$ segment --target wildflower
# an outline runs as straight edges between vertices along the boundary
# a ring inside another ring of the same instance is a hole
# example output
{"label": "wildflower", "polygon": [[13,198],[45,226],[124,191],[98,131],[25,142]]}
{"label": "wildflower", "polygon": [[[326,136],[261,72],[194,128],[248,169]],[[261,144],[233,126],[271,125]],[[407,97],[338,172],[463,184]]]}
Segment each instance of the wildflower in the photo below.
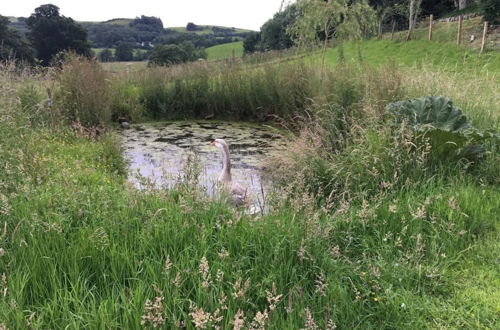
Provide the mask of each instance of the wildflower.
{"label": "wildflower", "polygon": [[213,320],[214,328],[217,330],[221,329],[220,324],[219,326],[220,322],[224,319],[224,316],[220,315],[220,310],[218,307],[211,318],[212,322]]}
{"label": "wildflower", "polygon": [[1,294],[2,292],[3,297],[6,297],[8,291],[7,284],[7,278],[5,273],[4,272],[0,278],[0,289],[2,289]]}
{"label": "wildflower", "polygon": [[11,208],[9,204],[8,200],[6,196],[0,193],[0,215],[9,215]]}
{"label": "wildflower", "polygon": [[278,295],[277,296],[277,291],[274,281],[272,285],[272,290],[271,292],[267,290],[266,289],[267,300],[270,305],[269,308],[271,312],[275,310],[278,303],[283,295],[282,294]]}
{"label": "wildflower", "polygon": [[266,321],[269,317],[266,309],[262,314],[260,311],[256,313],[256,314],[253,320],[250,325],[249,329],[252,330],[264,330]]}
{"label": "wildflower", "polygon": [[336,246],[332,248],[330,252],[332,256],[332,257],[336,259],[340,257],[340,248],[337,244]]}
{"label": "wildflower", "polygon": [[304,239],[301,240],[301,245],[297,254],[301,262],[308,259],[306,255],[306,248],[304,244]]}
{"label": "wildflower", "polygon": [[329,330],[335,330],[337,327],[335,323],[334,323],[332,319],[329,319],[327,323],[326,329]]}
{"label": "wildflower", "polygon": [[2,248],[0,248],[0,257],[1,257],[5,254],[5,250]]}
{"label": "wildflower", "polygon": [[389,208],[389,212],[393,213],[397,213],[397,206],[393,204],[394,205],[390,205]]}
{"label": "wildflower", "polygon": [[164,297],[160,296],[156,297],[154,302],[152,302],[147,298],[144,309],[146,314],[142,316],[141,325],[150,323],[155,329],[157,326],[164,325],[165,321],[163,317],[163,312],[164,308],[163,305],[163,301]]}
{"label": "wildflower", "polygon": [[412,215],[415,220],[420,219],[426,218],[425,217],[426,213],[425,212],[425,207],[419,207],[415,213],[412,213]]}
{"label": "wildflower", "polygon": [[180,287],[181,283],[181,279],[180,274],[181,273],[177,272],[175,277],[172,281],[172,285],[173,283],[176,287]]}
{"label": "wildflower", "polygon": [[449,198],[448,203],[449,207],[453,210],[457,210],[458,208],[457,202],[455,198],[455,196],[454,198],[453,196]]}
{"label": "wildflower", "polygon": [[326,292],[325,291],[327,287],[327,285],[325,282],[325,277],[323,273],[324,272],[321,272],[315,282],[316,283],[315,288],[316,288],[316,292],[321,296],[326,296]]}
{"label": "wildflower", "polygon": [[233,330],[239,330],[243,328],[245,321],[245,319],[243,311],[239,310],[238,311],[235,315],[233,321],[231,322],[233,325]]}
{"label": "wildflower", "polygon": [[223,259],[228,257],[229,256],[229,252],[225,249],[223,247],[220,253],[218,253],[219,257]]}
{"label": "wildflower", "polygon": [[219,269],[218,268],[216,275],[216,281],[219,282],[219,283],[223,281],[224,276],[224,272]]}
{"label": "wildflower", "polygon": [[211,320],[211,314],[207,312],[204,311],[203,308],[196,308],[196,307],[191,301],[190,304],[190,308],[191,312],[189,314],[192,318],[194,320],[192,320],[196,328],[201,329],[206,329],[209,324]]}
{"label": "wildflower", "polygon": [[219,305],[220,305],[222,310],[227,310],[228,308],[226,304],[227,300],[227,296],[223,293],[225,292],[221,292],[221,297],[219,301]]}
{"label": "wildflower", "polygon": [[199,271],[202,276],[203,279],[202,286],[206,288],[210,286],[211,283],[210,278],[209,269],[209,265],[207,260],[206,257],[202,257],[199,267]]}
{"label": "wildflower", "polygon": [[247,279],[244,284],[243,286],[242,283],[242,279],[240,278],[232,285],[234,290],[233,295],[234,298],[239,298],[243,299],[245,296],[246,292],[248,289],[250,285],[250,279]]}
{"label": "wildflower", "polygon": [[314,330],[319,329],[315,322],[315,321],[309,308],[307,306],[305,309],[305,314],[306,318],[305,322],[305,326],[304,330]]}
{"label": "wildflower", "polygon": [[171,263],[169,255],[167,255],[164,265],[164,274],[168,274],[168,273],[172,266],[172,263]]}

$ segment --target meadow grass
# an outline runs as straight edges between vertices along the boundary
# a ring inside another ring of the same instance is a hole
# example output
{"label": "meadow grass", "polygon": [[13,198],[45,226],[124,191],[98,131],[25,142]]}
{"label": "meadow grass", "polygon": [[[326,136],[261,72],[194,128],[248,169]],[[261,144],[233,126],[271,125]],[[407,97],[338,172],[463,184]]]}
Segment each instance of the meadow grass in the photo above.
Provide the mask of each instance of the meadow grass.
{"label": "meadow grass", "polygon": [[241,57],[243,54],[243,44],[242,40],[237,42],[229,43],[210,47],[206,49],[208,57],[208,60],[217,60],[226,59],[234,57]]}
{"label": "meadow grass", "polygon": [[[224,118],[234,118],[243,107],[249,119],[259,118],[266,107],[287,120],[282,123],[294,127],[287,150],[270,161],[268,168],[277,185],[265,215],[251,216],[229,206],[221,196],[208,196],[196,186],[196,163],[172,190],[137,190],[127,184],[120,146],[114,132],[104,129],[99,133],[76,124],[71,127],[45,105],[44,89],[54,81],[43,72],[21,72],[13,66],[2,66],[0,90],[0,325],[5,328],[201,328],[338,329],[497,328],[500,296],[498,271],[500,190],[498,145],[493,142],[486,146],[490,156],[480,165],[430,163],[427,144],[416,148],[410,130],[388,128],[383,111],[387,102],[437,92],[451,95],[481,129],[498,128],[498,89],[483,90],[482,86],[498,85],[497,77],[439,68],[441,62],[417,66],[402,58],[405,65],[359,64],[338,67],[332,54],[326,73],[295,61],[280,65],[234,66],[201,63],[116,76],[108,81],[111,111],[145,111],[145,90],[152,94],[149,100],[174,107],[187,119],[204,114],[202,104]],[[79,84],[56,79],[56,89]]]}

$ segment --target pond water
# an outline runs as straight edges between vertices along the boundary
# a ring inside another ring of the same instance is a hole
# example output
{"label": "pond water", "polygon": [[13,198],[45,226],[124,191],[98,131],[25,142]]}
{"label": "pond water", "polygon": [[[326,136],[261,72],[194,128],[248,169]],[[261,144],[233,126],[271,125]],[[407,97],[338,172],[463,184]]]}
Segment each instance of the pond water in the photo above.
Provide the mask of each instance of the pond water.
{"label": "pond water", "polygon": [[215,190],[216,182],[222,168],[222,156],[220,150],[210,144],[215,138],[223,139],[228,143],[230,148],[233,180],[247,188],[252,200],[263,199],[262,192],[270,185],[261,178],[262,159],[274,152],[283,148],[284,142],[277,133],[277,130],[265,125],[219,122],[164,122],[132,125],[130,129],[122,131],[125,157],[129,164],[129,181],[139,189],[143,189],[150,186],[159,188],[163,186],[171,187],[183,173],[189,155],[195,155],[201,166],[200,184],[212,195]]}

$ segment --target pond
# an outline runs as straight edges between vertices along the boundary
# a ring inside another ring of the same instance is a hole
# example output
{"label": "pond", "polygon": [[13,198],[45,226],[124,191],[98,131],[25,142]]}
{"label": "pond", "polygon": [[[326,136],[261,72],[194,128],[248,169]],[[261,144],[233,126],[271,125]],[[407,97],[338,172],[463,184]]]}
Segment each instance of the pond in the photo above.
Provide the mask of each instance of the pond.
{"label": "pond", "polygon": [[128,129],[122,132],[125,157],[129,164],[129,172],[128,179],[137,189],[167,187],[171,187],[183,173],[189,155],[195,155],[201,167],[200,185],[204,187],[209,194],[214,193],[218,176],[222,169],[222,156],[220,150],[210,144],[215,138],[223,139],[229,144],[231,159],[233,181],[236,181],[246,188],[253,200],[260,200],[264,198],[263,194],[270,185],[261,178],[262,161],[265,157],[283,148],[284,142],[275,128],[264,125],[222,122],[162,122],[133,125]]}

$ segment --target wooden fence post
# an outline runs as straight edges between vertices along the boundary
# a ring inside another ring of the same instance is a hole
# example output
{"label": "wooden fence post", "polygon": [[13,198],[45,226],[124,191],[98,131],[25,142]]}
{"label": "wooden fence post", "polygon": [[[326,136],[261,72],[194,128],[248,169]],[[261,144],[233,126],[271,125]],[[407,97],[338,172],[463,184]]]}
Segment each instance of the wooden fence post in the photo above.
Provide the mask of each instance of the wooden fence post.
{"label": "wooden fence post", "polygon": [[461,40],[462,24],[462,15],[459,15],[458,27],[457,36],[457,44],[460,44]]}
{"label": "wooden fence post", "polygon": [[396,25],[396,21],[394,20],[393,19],[392,30],[391,35],[391,39],[392,41],[394,37],[394,33]]}
{"label": "wooden fence post", "polygon": [[432,40],[432,36],[433,20],[433,14],[431,14],[429,18],[429,30],[428,39],[431,40]]}
{"label": "wooden fence post", "polygon": [[483,53],[486,39],[488,28],[488,23],[486,20],[484,23],[484,27],[483,32],[481,46],[480,53]]}

